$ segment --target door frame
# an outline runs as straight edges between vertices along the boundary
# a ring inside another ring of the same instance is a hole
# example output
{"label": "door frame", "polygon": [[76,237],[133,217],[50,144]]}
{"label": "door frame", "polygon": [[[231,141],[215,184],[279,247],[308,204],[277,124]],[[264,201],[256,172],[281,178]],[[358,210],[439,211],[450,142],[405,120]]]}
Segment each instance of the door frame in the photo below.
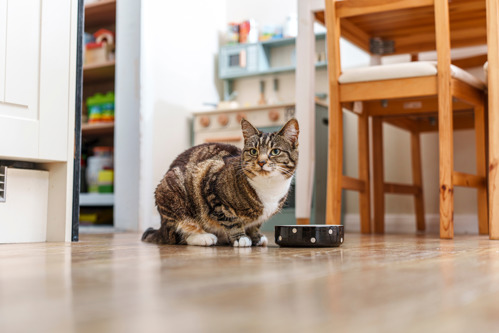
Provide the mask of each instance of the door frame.
{"label": "door frame", "polygon": [[73,192],[72,215],[72,228],[71,241],[76,242],[79,240],[79,225],[80,203],[79,197],[80,193],[81,154],[81,126],[82,104],[83,76],[83,45],[84,23],[84,0],[78,0],[77,8],[77,35],[76,58],[76,79],[75,102],[75,124],[74,133],[75,137],[74,146],[75,149],[73,165]]}

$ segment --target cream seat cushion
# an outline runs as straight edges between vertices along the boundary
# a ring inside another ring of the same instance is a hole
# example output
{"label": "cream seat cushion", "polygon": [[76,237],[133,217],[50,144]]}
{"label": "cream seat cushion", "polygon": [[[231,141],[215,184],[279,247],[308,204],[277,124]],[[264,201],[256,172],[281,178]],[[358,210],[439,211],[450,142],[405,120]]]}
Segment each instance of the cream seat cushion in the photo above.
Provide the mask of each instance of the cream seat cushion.
{"label": "cream seat cushion", "polygon": [[[437,61],[417,61],[415,62],[401,63],[385,65],[381,65],[349,69],[344,71],[339,78],[339,83],[342,84],[383,80],[417,77],[432,76],[437,75]],[[485,85],[482,81],[471,74],[451,64],[451,76],[470,85],[479,89],[484,89]]]}

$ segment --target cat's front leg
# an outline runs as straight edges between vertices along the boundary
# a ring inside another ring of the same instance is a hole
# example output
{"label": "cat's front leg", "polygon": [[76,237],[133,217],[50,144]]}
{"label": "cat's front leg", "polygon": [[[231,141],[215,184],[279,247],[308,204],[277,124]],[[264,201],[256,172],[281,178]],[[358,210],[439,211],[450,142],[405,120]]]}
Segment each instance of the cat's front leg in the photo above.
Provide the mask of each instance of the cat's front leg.
{"label": "cat's front leg", "polygon": [[268,241],[267,237],[260,232],[260,225],[258,226],[253,226],[247,229],[246,231],[247,235],[251,238],[253,247],[254,246],[267,246],[268,242]]}
{"label": "cat's front leg", "polygon": [[234,222],[231,224],[224,224],[230,243],[235,247],[249,247],[253,244],[251,240],[246,234],[243,227],[242,228],[242,223],[238,223]]}

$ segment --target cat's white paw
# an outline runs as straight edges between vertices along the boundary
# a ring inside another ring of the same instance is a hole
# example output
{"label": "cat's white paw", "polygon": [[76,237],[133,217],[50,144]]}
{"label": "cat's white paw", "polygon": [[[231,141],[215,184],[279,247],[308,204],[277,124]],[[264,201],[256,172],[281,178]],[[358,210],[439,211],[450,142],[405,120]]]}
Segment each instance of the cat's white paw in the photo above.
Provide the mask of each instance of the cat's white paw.
{"label": "cat's white paw", "polygon": [[218,237],[213,234],[209,233],[203,233],[199,234],[193,234],[187,237],[186,241],[188,245],[205,246],[211,246],[216,244],[217,242],[217,238]]}
{"label": "cat's white paw", "polygon": [[256,245],[257,246],[263,246],[263,247],[267,246],[268,242],[268,240],[266,236],[264,235],[262,235],[259,241]]}
{"label": "cat's white paw", "polygon": [[235,241],[233,245],[235,247],[250,247],[252,243],[250,239],[246,236],[244,236],[237,240]]}

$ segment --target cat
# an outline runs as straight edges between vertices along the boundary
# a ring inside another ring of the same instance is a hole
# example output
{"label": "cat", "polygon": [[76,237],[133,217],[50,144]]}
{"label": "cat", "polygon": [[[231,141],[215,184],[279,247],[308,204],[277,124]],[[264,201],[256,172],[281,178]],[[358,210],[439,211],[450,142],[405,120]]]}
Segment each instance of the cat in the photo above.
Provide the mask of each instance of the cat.
{"label": "cat", "polygon": [[160,244],[183,244],[205,246],[228,244],[235,247],[266,246],[268,242],[267,237],[260,232],[261,225],[272,216],[281,210],[288,194],[290,186],[298,161],[298,144],[299,126],[297,120],[292,118],[276,133],[264,133],[255,128],[249,121],[242,119],[241,124],[244,141],[243,151],[232,145],[217,143],[202,144],[188,149],[175,159],[166,174],[157,187],[155,193],[156,205],[161,218],[161,225],[158,231],[149,227],[142,236],[142,241]]}

